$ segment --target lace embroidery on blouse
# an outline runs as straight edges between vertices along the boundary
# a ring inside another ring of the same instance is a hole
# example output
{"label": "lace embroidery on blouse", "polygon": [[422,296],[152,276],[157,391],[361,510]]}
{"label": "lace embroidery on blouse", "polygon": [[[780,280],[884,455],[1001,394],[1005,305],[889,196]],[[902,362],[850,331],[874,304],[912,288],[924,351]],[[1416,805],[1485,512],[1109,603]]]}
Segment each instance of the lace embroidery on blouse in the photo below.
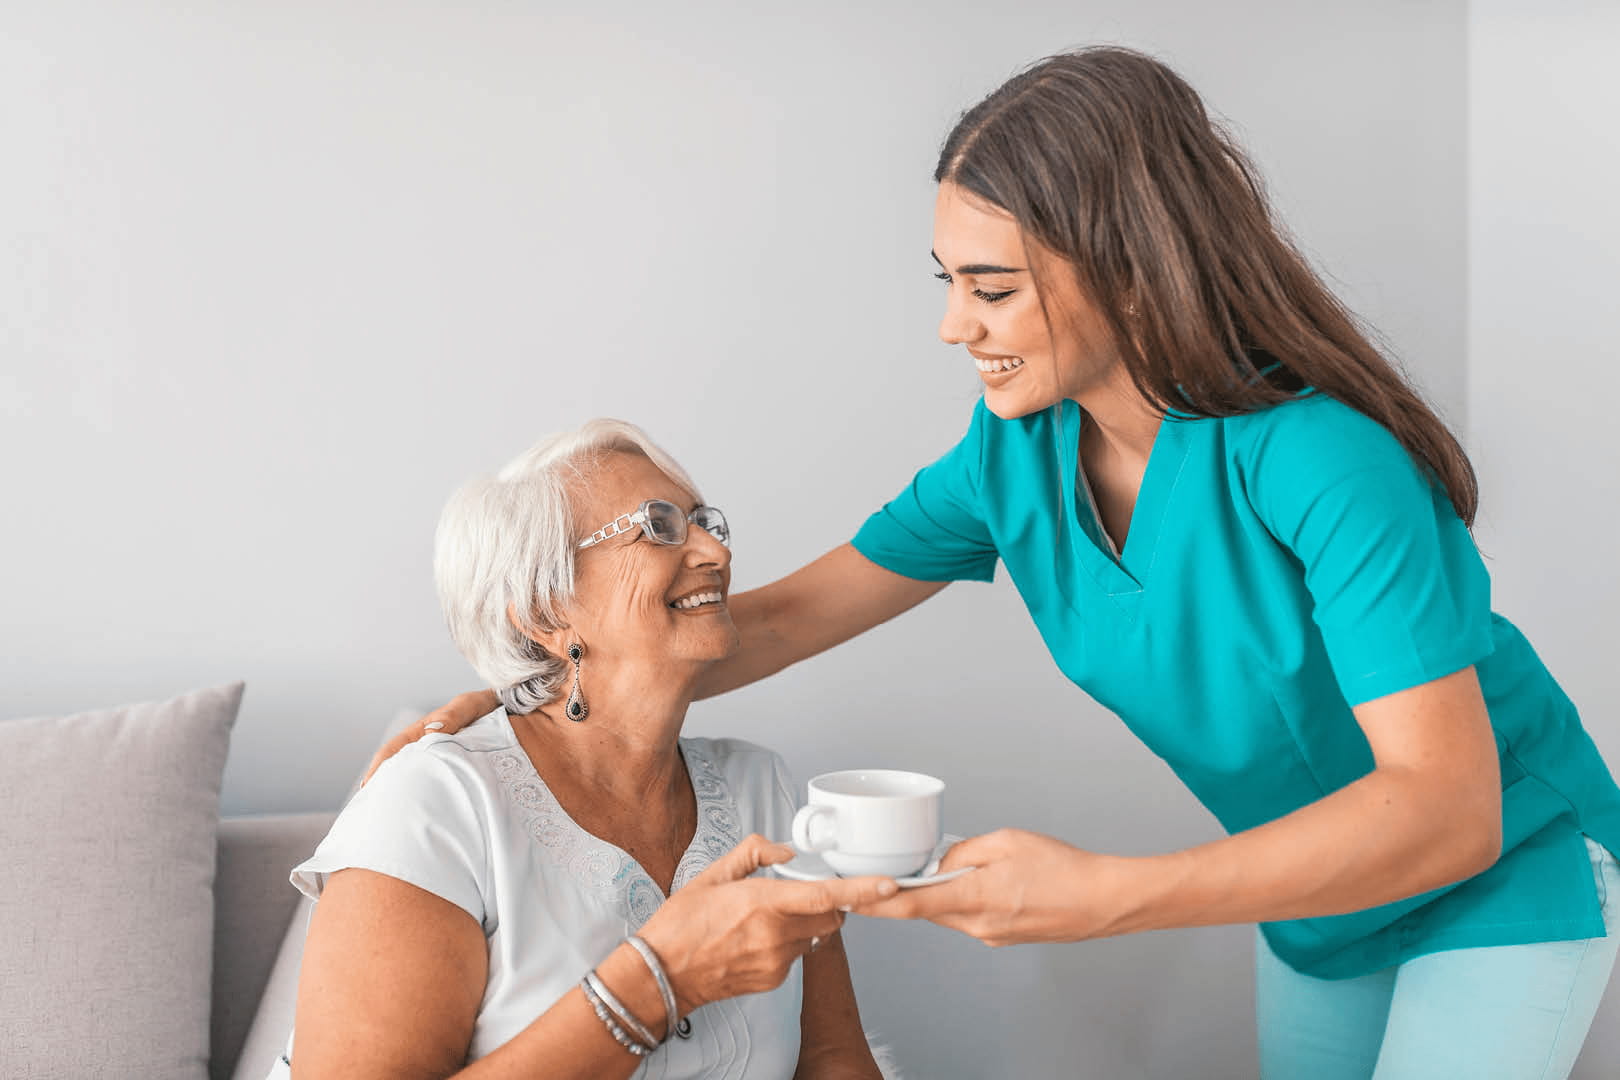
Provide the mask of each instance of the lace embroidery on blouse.
{"label": "lace embroidery on blouse", "polygon": [[[639,930],[666,898],[640,864],[620,848],[591,834],[574,822],[536,772],[525,753],[520,749],[501,751],[493,756],[492,764],[507,793],[523,813],[524,829],[550,858],[595,895],[604,906],[619,913],[633,930]],[[696,797],[697,817],[695,833],[675,872],[671,891],[681,888],[740,841],[739,817],[722,773],[700,750],[683,740],[679,743]]]}

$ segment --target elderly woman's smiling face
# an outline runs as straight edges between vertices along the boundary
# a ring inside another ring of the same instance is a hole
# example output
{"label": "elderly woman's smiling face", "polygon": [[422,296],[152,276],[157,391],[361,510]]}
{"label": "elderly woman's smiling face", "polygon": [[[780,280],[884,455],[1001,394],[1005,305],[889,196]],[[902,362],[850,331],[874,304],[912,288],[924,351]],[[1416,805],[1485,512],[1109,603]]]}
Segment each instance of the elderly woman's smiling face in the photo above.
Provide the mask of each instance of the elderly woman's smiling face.
{"label": "elderly woman's smiling face", "polygon": [[[560,636],[582,642],[596,659],[615,658],[637,661],[704,662],[726,658],[739,647],[738,634],[726,604],[730,581],[731,550],[704,529],[691,523],[684,544],[669,545],[650,540],[638,526],[576,552],[575,589],[567,608],[568,626]],[[639,453],[611,452],[589,471],[573,502],[576,531],[581,539],[655,498],[671,503],[685,513],[697,507],[697,498]]]}

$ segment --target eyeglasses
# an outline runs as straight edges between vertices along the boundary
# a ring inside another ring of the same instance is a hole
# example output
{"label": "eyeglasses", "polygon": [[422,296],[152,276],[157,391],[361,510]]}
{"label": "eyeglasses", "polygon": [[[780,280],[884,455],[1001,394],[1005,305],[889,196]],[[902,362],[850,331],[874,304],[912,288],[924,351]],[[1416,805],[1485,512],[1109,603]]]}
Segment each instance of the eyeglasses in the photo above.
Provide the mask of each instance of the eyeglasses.
{"label": "eyeglasses", "polygon": [[695,523],[724,545],[729,546],[729,527],[722,512],[713,506],[699,506],[687,513],[674,504],[663,500],[654,499],[643,502],[635,512],[621,515],[579,543],[578,548],[584,549],[639,526],[647,537],[657,543],[674,546],[685,543],[688,533],[688,522]]}

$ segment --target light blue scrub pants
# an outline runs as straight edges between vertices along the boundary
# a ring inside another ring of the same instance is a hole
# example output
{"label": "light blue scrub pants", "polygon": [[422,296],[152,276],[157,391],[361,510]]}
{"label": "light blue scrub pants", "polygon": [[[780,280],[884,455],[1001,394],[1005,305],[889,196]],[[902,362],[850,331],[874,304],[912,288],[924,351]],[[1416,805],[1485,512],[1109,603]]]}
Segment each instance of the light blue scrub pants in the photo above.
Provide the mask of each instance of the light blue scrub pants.
{"label": "light blue scrub pants", "polygon": [[1603,847],[1588,839],[1608,936],[1585,940],[1453,950],[1421,956],[1393,968],[1345,981],[1318,979],[1293,971],[1256,935],[1257,1015],[1261,1080],[1566,1080],[1579,1054],[1620,951],[1620,864]]}

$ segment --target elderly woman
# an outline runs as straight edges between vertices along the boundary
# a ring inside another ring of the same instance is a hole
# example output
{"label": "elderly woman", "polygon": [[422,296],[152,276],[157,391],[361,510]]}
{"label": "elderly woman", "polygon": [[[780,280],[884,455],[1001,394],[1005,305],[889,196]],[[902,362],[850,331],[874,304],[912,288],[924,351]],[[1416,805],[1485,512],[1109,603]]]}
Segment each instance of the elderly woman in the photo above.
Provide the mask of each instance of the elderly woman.
{"label": "elderly woman", "polygon": [[493,477],[469,484],[445,508],[436,537],[435,575],[455,643],[498,695],[502,706],[454,735],[431,734],[389,759],[344,810],[314,855],[293,872],[294,884],[319,901],[310,925],[298,995],[295,1051],[276,1068],[299,1077],[814,1077],[879,1077],[862,1031],[839,933],[843,911],[895,893],[893,880],[870,878],[812,883],[749,878],[793,852],[760,836],[788,836],[795,801],[780,758],[744,741],[679,736],[700,676],[739,647],[728,605],[730,555],[724,515],[705,504],[683,470],[632,425],[600,419],[539,444]]}

